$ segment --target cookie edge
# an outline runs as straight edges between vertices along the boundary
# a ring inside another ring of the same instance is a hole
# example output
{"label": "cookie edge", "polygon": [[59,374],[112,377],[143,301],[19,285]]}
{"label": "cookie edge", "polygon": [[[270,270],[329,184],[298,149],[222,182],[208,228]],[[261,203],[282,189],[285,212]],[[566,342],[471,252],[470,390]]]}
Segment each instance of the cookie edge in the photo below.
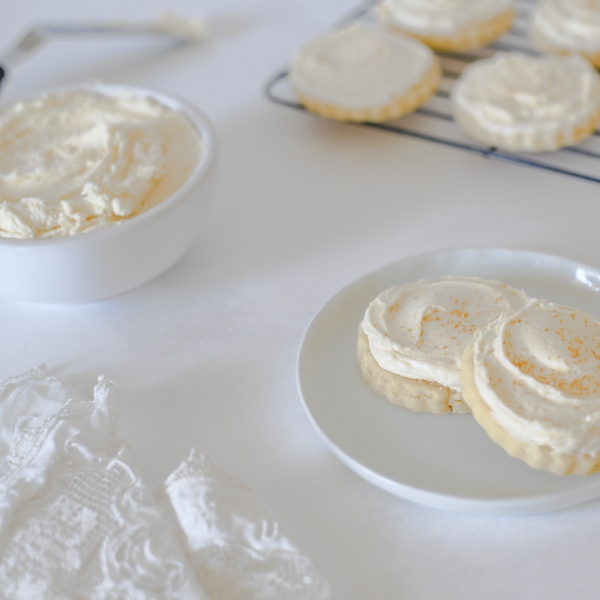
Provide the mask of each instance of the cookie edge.
{"label": "cookie edge", "polygon": [[439,59],[434,56],[431,65],[418,82],[387,106],[358,109],[349,109],[311,99],[307,94],[297,94],[299,102],[307,111],[328,119],[344,122],[381,122],[397,118],[415,111],[420,106],[426,102],[437,89],[442,76],[442,71]]}
{"label": "cookie edge", "polygon": [[442,52],[463,52],[484,47],[496,40],[511,29],[517,12],[511,7],[499,14],[485,21],[469,25],[451,36],[431,35],[421,34],[404,29],[393,21],[393,12],[383,4],[380,10],[380,20],[387,27],[392,30],[419,40],[434,50]]}
{"label": "cookie edge", "polygon": [[421,379],[412,379],[387,371],[380,366],[371,353],[368,338],[360,323],[359,328],[357,351],[357,361],[362,378],[377,394],[383,396],[393,405],[403,407],[414,412],[427,412],[435,414],[445,414],[449,413],[462,414],[471,412],[468,406],[463,400],[461,393],[443,385]]}
{"label": "cookie edge", "polygon": [[491,439],[500,446],[510,455],[525,462],[530,466],[534,468],[551,472],[558,475],[571,475],[586,476],[600,471],[600,456],[580,457],[559,452],[547,446],[540,446],[524,442],[513,437],[501,426],[495,420],[490,408],[479,393],[475,380],[474,365],[474,339],[466,348],[462,358],[462,365],[460,374],[463,387],[463,399],[470,408],[476,421],[486,432]]}

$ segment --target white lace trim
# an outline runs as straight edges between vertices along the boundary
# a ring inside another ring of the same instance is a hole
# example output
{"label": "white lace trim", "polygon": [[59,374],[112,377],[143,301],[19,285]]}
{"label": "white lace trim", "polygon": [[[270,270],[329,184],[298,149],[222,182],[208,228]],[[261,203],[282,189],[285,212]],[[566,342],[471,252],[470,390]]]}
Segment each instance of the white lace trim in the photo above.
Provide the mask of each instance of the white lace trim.
{"label": "white lace trim", "polygon": [[200,581],[212,600],[324,600],[329,597],[329,589],[313,561],[298,550],[282,526],[279,518],[257,493],[239,480],[223,473],[203,454],[192,450],[190,456],[169,476],[164,485],[164,492],[169,499],[181,526],[188,557]]}
{"label": "white lace trim", "polygon": [[[92,400],[76,399],[60,381],[46,375],[45,368],[41,367],[3,383],[0,387],[1,439],[7,452],[2,461],[0,484],[0,597],[23,600],[76,598],[103,599],[166,599],[197,600],[206,598],[178,542],[174,529],[162,515],[162,511],[145,485],[126,445],[115,439],[117,420],[114,386],[101,376]],[[18,405],[28,410],[19,414]]]}
{"label": "white lace trim", "polygon": [[208,600],[228,600],[327,600],[330,591],[312,560],[297,549],[269,506],[252,490],[239,481],[224,474],[203,455],[194,451],[171,475],[158,492],[160,503],[147,488],[126,443],[117,439],[118,417],[115,388],[106,377],[100,377],[90,400],[72,386],[48,375],[44,365],[0,383],[0,599],[27,600],[89,599],[94,600]]}

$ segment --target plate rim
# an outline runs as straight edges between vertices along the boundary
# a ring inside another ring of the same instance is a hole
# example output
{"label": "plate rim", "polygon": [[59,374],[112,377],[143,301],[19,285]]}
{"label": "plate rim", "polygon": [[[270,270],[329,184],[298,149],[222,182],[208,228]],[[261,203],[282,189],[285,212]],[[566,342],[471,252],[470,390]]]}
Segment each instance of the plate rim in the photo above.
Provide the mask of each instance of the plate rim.
{"label": "plate rim", "polygon": [[302,406],[310,422],[326,445],[341,462],[366,481],[392,494],[410,501],[432,508],[464,514],[494,516],[515,516],[537,514],[565,509],[600,497],[600,478],[579,478],[583,483],[579,486],[554,492],[518,497],[509,497],[498,499],[468,497],[431,491],[423,488],[402,483],[375,472],[352,457],[330,439],[315,419],[308,405],[302,385],[302,369],[306,360],[308,340],[314,329],[319,318],[326,309],[348,293],[349,289],[359,286],[365,280],[404,262],[420,259],[424,260],[437,256],[457,256],[469,253],[503,253],[521,256],[526,255],[531,259],[549,260],[563,262],[596,274],[600,279],[600,269],[576,260],[548,253],[508,248],[483,246],[442,249],[412,254],[387,263],[363,274],[343,286],[323,303],[312,317],[303,334],[297,354],[296,363],[296,383]]}

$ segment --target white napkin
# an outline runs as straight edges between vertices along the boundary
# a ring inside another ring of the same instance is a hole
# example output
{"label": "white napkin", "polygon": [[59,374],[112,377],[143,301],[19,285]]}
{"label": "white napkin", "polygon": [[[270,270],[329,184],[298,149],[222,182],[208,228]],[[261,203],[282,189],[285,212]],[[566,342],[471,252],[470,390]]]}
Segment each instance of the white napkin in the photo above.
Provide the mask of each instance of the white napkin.
{"label": "white napkin", "polygon": [[256,492],[237,479],[225,475],[205,456],[193,450],[190,455],[165,481],[163,494],[168,497],[180,524],[186,550],[197,576],[212,600],[327,600],[330,591],[312,560],[297,549],[272,509]]}
{"label": "white napkin", "polygon": [[245,485],[220,473],[205,457],[194,453],[164,482],[158,502],[145,485],[126,443],[117,439],[118,415],[114,385],[102,376],[89,400],[75,386],[48,376],[44,366],[0,383],[0,599],[110,599],[261,600],[325,600],[330,594],[312,560],[302,555],[281,531],[278,521],[263,501]]}
{"label": "white napkin", "polygon": [[6,599],[49,600],[62,598],[203,599],[207,597],[196,579],[172,528],[152,495],[146,487],[126,445],[115,438],[118,422],[114,388],[106,378],[100,377],[92,399],[86,399],[55,378],[47,377],[44,368],[37,369],[5,381],[0,386],[0,595]]}

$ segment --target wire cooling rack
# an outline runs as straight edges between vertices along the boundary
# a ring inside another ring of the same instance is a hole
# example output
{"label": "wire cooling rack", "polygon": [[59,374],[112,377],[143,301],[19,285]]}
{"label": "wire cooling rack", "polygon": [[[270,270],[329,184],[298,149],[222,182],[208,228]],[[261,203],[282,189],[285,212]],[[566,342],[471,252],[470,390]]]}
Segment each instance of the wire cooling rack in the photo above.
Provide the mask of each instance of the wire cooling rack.
{"label": "wire cooling rack", "polygon": [[[420,139],[469,152],[483,157],[545,170],[593,182],[600,183],[600,131],[595,131],[593,135],[575,146],[563,148],[559,151],[530,154],[509,152],[478,143],[461,131],[454,121],[451,113],[450,92],[454,83],[466,66],[477,59],[488,58],[498,51],[518,51],[531,54],[538,54],[529,43],[527,33],[530,14],[537,0],[515,0],[517,16],[510,31],[490,46],[466,53],[438,53],[443,69],[443,76],[437,93],[413,114],[383,123],[363,123],[359,125]],[[297,101],[290,87],[288,77],[289,72],[287,66],[271,78],[265,86],[266,96],[275,103],[299,110],[306,111]],[[356,21],[377,22],[376,8],[380,0],[368,0],[337,23],[336,27],[346,26]]]}

